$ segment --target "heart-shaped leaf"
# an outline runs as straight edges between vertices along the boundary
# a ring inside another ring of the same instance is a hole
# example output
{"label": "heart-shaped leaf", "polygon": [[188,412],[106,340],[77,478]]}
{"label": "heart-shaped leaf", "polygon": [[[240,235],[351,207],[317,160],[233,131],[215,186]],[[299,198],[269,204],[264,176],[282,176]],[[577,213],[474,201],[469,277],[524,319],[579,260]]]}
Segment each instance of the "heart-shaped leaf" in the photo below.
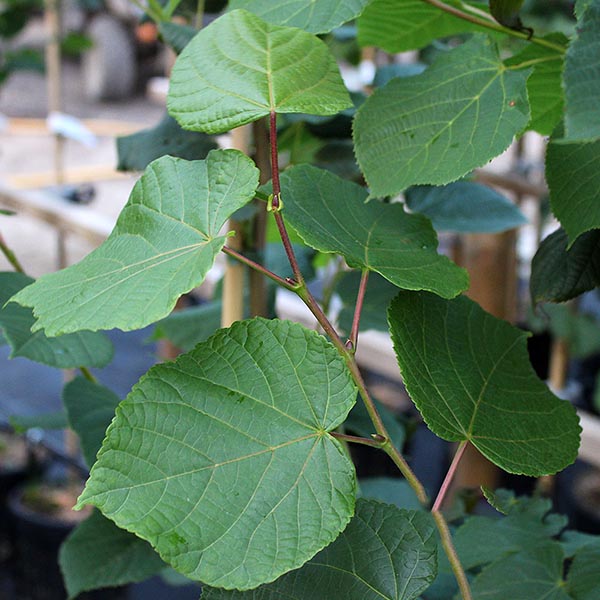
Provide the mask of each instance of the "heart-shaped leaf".
{"label": "heart-shaped leaf", "polygon": [[77,264],[62,271],[44,276],[15,296],[14,301],[33,308],[38,320],[33,329],[44,329],[49,336],[85,329],[92,330],[118,328],[125,330],[140,328],[154,322],[170,313],[179,297],[201,283],[228,237],[219,231],[231,214],[251,200],[258,184],[258,171],[250,159],[236,150],[217,150],[210,153],[205,161],[190,162],[166,156],[152,163],[134,188],[130,198],[120,215],[115,228],[105,243]]}
{"label": "heart-shaped leaf", "polygon": [[429,515],[419,512],[399,509],[394,506],[371,500],[358,500],[355,516],[337,539],[300,569],[284,575],[274,583],[248,592],[230,592],[222,590],[208,589],[203,592],[202,600],[278,600],[282,598],[290,600],[322,600],[336,598],[347,600],[412,600],[418,598],[434,579],[437,570],[435,528]]}
{"label": "heart-shaped leaf", "polygon": [[406,214],[401,204],[366,203],[367,195],[366,190],[331,173],[308,165],[300,165],[282,172],[281,180],[284,208],[283,214],[308,245],[323,252],[341,253],[351,267],[366,268],[377,272],[400,288],[432,291],[445,297],[453,297],[468,287],[468,277],[465,271],[437,252],[437,237],[429,221],[422,216]]}
{"label": "heart-shaped leaf", "polygon": [[412,184],[446,184],[485,164],[508,147],[517,133],[524,129],[529,121],[529,108],[525,83],[530,71],[509,71],[499,58],[497,47],[485,36],[476,36],[471,40],[442,56],[421,75],[395,79],[376,91],[357,111],[354,126],[354,137],[357,159],[374,196],[379,197],[399,193]]}
{"label": "heart-shaped leaf", "polygon": [[338,352],[322,337],[292,322],[257,320],[239,322],[218,333],[175,361],[152,368],[119,406],[78,507],[91,502],[118,525],[148,540],[168,563],[188,577],[229,589],[248,589],[273,580],[290,569],[297,568],[337,537],[354,514],[355,472],[341,445],[328,433],[344,421],[356,398],[356,389]]}
{"label": "heart-shaped leaf", "polygon": [[229,0],[230,9],[244,9],[257,15],[266,21],[274,24],[300,28],[313,33],[326,33],[357,17],[363,10],[370,0],[288,0],[273,2],[273,0]]}
{"label": "heart-shaped leaf", "polygon": [[22,357],[57,368],[102,367],[109,363],[113,356],[113,345],[104,334],[84,331],[50,339],[41,331],[31,332],[36,321],[30,308],[24,307],[12,302],[5,305],[13,295],[32,284],[35,280],[23,274],[14,272],[0,273],[0,327],[7,342],[11,348],[11,358]]}
{"label": "heart-shaped leaf", "polygon": [[271,113],[305,113],[321,115],[332,115],[352,105],[333,56],[323,42],[311,34],[295,28],[272,25],[245,10],[235,10],[224,15],[198,33],[179,55],[172,72],[168,101],[169,112],[186,129],[211,133],[221,133],[256,120]]}
{"label": "heart-shaped leaf", "polygon": [[579,445],[580,429],[575,410],[568,402],[558,399],[535,374],[529,362],[526,346],[527,334],[485,312],[479,305],[464,296],[448,301],[427,293],[401,292],[391,304],[389,312],[390,329],[398,360],[408,392],[430,428],[437,435],[449,441],[469,441],[492,462],[509,472],[536,476],[557,472],[575,461]]}

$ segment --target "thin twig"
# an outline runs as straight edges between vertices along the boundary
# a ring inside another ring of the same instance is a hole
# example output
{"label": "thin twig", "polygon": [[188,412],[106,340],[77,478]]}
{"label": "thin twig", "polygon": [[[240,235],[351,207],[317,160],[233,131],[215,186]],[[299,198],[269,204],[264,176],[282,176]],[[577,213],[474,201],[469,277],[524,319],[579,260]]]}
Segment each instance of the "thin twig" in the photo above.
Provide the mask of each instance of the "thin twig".
{"label": "thin twig", "polygon": [[276,112],[270,112],[270,126],[269,131],[270,135],[271,155],[271,167],[273,191],[272,210],[282,241],[287,256],[295,278],[298,283],[303,284],[304,279],[294,252],[289,235],[282,217],[280,213],[282,207],[281,198],[281,192],[278,161],[277,132],[276,121]]}
{"label": "thin twig", "polygon": [[356,436],[346,434],[334,431],[335,432],[331,432],[331,436],[342,441],[364,445],[380,449],[385,442],[385,438],[376,434],[373,435],[373,438],[367,438]]}
{"label": "thin twig", "polygon": [[459,463],[466,449],[468,442],[463,440],[458,447],[448,471],[446,475],[432,508],[432,511],[439,511],[444,500],[457,469]]}
{"label": "thin twig", "polygon": [[361,314],[368,281],[369,272],[368,269],[363,269],[362,273],[356,302],[351,331],[348,339],[346,343],[346,347],[349,351],[356,352],[357,346]]}
{"label": "thin twig", "polygon": [[274,281],[283,287],[291,291],[296,291],[298,287],[297,283],[290,281],[279,276],[269,270],[265,267],[246,257],[235,250],[225,245],[222,249],[224,253],[255,270],[256,271],[261,273]]}
{"label": "thin twig", "polygon": [[530,36],[530,34],[525,32],[512,29],[501,25],[494,21],[482,18],[445,3],[440,0],[421,0],[424,2],[458,18],[488,29],[531,42],[540,46],[555,50],[562,53],[566,53],[566,47],[535,36]]}
{"label": "thin twig", "polygon": [[472,600],[472,596],[469,583],[457,553],[454,547],[450,531],[442,513],[438,511],[432,511],[432,515],[436,523],[440,536],[442,544],[454,574],[462,596],[462,600]]}
{"label": "thin twig", "polygon": [[24,274],[25,272],[20,262],[17,258],[13,251],[8,247],[1,233],[0,235],[0,250],[5,257],[15,270],[20,273]]}
{"label": "thin twig", "polygon": [[82,366],[78,368],[84,378],[93,383],[97,383],[97,379],[96,378],[90,371],[87,367]]}

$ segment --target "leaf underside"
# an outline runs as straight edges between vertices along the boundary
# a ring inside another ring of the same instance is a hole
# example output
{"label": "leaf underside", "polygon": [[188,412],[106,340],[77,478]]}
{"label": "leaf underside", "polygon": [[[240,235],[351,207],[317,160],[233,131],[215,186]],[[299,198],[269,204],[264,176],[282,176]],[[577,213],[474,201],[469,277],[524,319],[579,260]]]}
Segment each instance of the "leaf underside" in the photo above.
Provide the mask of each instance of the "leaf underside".
{"label": "leaf underside", "polygon": [[408,392],[431,430],[437,435],[449,441],[469,441],[490,460],[508,472],[537,476],[557,472],[575,461],[579,447],[580,429],[576,412],[569,403],[558,399],[535,374],[528,360],[525,333],[492,316],[465,296],[448,301],[427,293],[401,292],[392,303],[389,310],[390,329],[398,360]]}
{"label": "leaf underside", "polygon": [[311,34],[296,28],[272,25],[244,10],[235,10],[226,14],[199,32],[178,57],[172,72],[167,104],[169,112],[184,128],[207,133],[221,133],[256,120],[272,113],[305,113],[321,115],[332,115],[352,105],[333,56],[323,42]]}
{"label": "leaf underside", "polygon": [[340,444],[327,433],[344,421],[356,398],[356,389],[338,352],[322,337],[292,322],[257,319],[235,323],[230,329],[223,330],[173,362],[153,367],[118,408],[78,506],[91,502],[118,525],[148,540],[164,559],[181,573],[210,585],[236,589],[248,589],[273,580],[289,570],[300,566],[339,535],[354,512],[355,479],[353,466]]}
{"label": "leaf underside", "polygon": [[546,178],[549,188],[552,211],[568,234],[570,247],[583,232],[600,227],[600,141],[590,142],[570,142],[561,139],[551,141],[548,145],[546,153]]}
{"label": "leaf underside", "polygon": [[471,40],[442,56],[421,75],[393,80],[370,96],[357,112],[353,134],[358,162],[370,187],[372,196],[381,197],[399,193],[412,184],[447,184],[485,164],[508,147],[516,134],[525,128],[529,120],[526,83],[530,71],[508,71],[500,59],[495,45],[485,36],[476,36]]}
{"label": "leaf underside", "polygon": [[369,0],[279,0],[275,3],[271,0],[229,0],[229,9],[244,9],[273,24],[300,28],[315,34],[326,33],[357,17],[369,2]]}
{"label": "leaf underside", "polygon": [[308,165],[299,165],[282,172],[281,180],[284,209],[283,214],[308,245],[323,252],[341,253],[351,267],[369,269],[377,272],[400,288],[432,291],[445,297],[453,297],[468,287],[468,277],[465,271],[437,252],[437,237],[429,221],[422,216],[406,214],[401,204],[366,203],[367,193],[364,188],[342,179],[331,173]]}
{"label": "leaf underside", "polygon": [[251,160],[237,150],[217,150],[210,153],[205,161],[186,161],[166,156],[152,163],[134,188],[128,202],[119,216],[115,229],[104,243],[79,263],[59,272],[44,276],[15,296],[14,301],[33,308],[37,320],[34,330],[44,329],[49,336],[85,329],[92,330],[118,328],[125,330],[141,328],[168,315],[181,295],[200,285],[227,239],[219,231],[231,214],[252,199],[258,183],[258,171]]}

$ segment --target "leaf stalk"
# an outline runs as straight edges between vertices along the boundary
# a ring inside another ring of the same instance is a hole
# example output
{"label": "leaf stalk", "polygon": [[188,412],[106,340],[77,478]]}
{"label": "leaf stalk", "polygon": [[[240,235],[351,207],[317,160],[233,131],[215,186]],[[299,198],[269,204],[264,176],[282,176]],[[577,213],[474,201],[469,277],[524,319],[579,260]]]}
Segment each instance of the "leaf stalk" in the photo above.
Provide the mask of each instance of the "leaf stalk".
{"label": "leaf stalk", "polygon": [[440,0],[421,0],[424,2],[456,17],[479,26],[533,43],[537,45],[555,50],[562,53],[566,53],[566,48],[561,45],[530,34],[503,26],[496,22],[490,19],[483,18],[447,4]]}
{"label": "leaf stalk", "polygon": [[18,272],[24,274],[25,272],[20,262],[13,251],[9,248],[4,239],[1,233],[0,235],[0,250],[5,257],[14,269]]}

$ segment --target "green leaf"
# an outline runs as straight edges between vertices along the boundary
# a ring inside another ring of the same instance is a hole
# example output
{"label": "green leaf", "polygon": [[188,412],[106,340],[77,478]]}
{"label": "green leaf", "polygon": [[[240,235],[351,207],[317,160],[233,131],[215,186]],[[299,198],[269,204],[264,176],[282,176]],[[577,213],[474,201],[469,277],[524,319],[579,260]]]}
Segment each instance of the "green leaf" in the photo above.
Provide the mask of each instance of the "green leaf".
{"label": "green leaf", "polygon": [[248,589],[273,580],[288,570],[299,567],[337,537],[354,514],[355,472],[341,445],[328,433],[342,423],[356,399],[356,389],[342,359],[330,343],[319,335],[291,322],[256,319],[235,323],[171,363],[155,366],[145,375],[119,407],[77,507],[91,502],[118,525],[149,541],[165,561],[190,578],[229,589]]}
{"label": "green leaf", "polygon": [[[470,23],[460,18],[442,11],[438,8],[425,3],[421,0],[373,0],[367,7],[357,21],[358,29],[358,41],[361,46],[376,46],[392,53],[401,52],[423,48],[436,39],[472,31],[486,31],[481,27]],[[448,0],[444,3],[456,8],[462,8],[464,4],[455,0]],[[480,4],[478,8],[484,8]]]}
{"label": "green leaf", "polygon": [[283,598],[291,600],[320,600],[332,598],[333,590],[336,598],[347,600],[412,600],[418,598],[434,579],[436,571],[436,539],[435,530],[430,516],[422,512],[408,511],[374,501],[358,500],[355,516],[341,535],[331,544],[300,569],[284,575],[274,583],[249,592],[226,592],[222,590],[208,589],[203,592],[202,600],[277,600]]}
{"label": "green leaf", "polygon": [[159,23],[159,31],[165,43],[171,47],[175,52],[176,54],[180,54],[187,45],[199,31],[191,26],[179,23],[168,21]]}
{"label": "green leaf", "polygon": [[[376,273],[372,273],[369,277],[366,294],[365,294],[361,313],[360,326],[360,331],[373,330],[388,332],[387,316],[387,309],[391,301],[398,294],[398,288]],[[354,271],[344,275],[340,282],[336,287],[336,292],[339,296],[343,304],[338,319],[339,326],[345,332],[349,334],[351,330],[355,307],[361,276],[359,272]]]}
{"label": "green leaf", "polygon": [[553,140],[548,145],[546,155],[546,179],[549,187],[552,211],[562,225],[569,237],[569,247],[580,234],[595,228],[600,228],[600,141],[587,143],[568,143],[561,140]]}
{"label": "green leaf", "polygon": [[482,184],[464,181],[459,181],[442,187],[424,186],[411,187],[405,192],[406,205],[413,212],[421,213],[429,218],[436,230],[463,232],[471,232],[494,233],[506,231],[525,224],[527,220],[516,205],[494,190]]}
{"label": "green leaf", "polygon": [[141,328],[162,318],[171,312],[178,298],[201,283],[228,237],[218,232],[232,213],[252,199],[258,182],[258,171],[250,159],[236,150],[219,150],[210,152],[205,161],[188,162],[170,157],[164,157],[152,163],[138,182],[107,241],[77,264],[57,273],[44,276],[15,296],[14,301],[33,308],[37,320],[34,330],[44,329],[49,336],[84,329],[98,330],[117,327],[124,330]]}
{"label": "green leaf", "polygon": [[469,441],[492,462],[509,472],[536,476],[557,472],[573,462],[577,455],[580,431],[576,412],[569,403],[558,399],[535,374],[529,362],[526,345],[527,334],[492,316],[465,296],[448,301],[427,293],[401,292],[388,310],[392,338],[407,390],[432,431],[447,441]]}
{"label": "green leaf", "polygon": [[[543,135],[550,135],[563,117],[564,113],[564,95],[562,87],[562,76],[564,65],[564,52],[534,44],[528,44],[524,50],[507,60],[505,65],[514,67],[518,65],[533,66],[533,70],[527,81],[527,90],[531,112],[531,120],[527,127]],[[554,33],[542,38],[548,41],[566,47],[568,40],[562,33]]]}
{"label": "green leaf", "polygon": [[567,530],[563,532],[560,540],[567,558],[571,558],[584,547],[593,547],[600,550],[600,536],[596,535],[588,534],[572,530]]}
{"label": "green leaf", "polygon": [[119,528],[95,510],[87,519],[78,525],[61,546],[59,556],[59,562],[67,591],[69,600],[76,598],[80,593],[105,587],[112,587],[142,581],[161,571],[164,567],[164,563],[147,542]]}
{"label": "green leaf", "polygon": [[171,156],[189,160],[204,159],[211,150],[216,149],[217,145],[213,138],[205,134],[183,130],[172,117],[166,114],[157,126],[128,136],[117,138],[118,170],[125,171],[142,171],[153,161],[167,154]]}
{"label": "green leaf", "polygon": [[567,579],[567,588],[571,597],[575,600],[597,600],[600,596],[600,579],[598,576],[598,566],[600,563],[600,547],[589,546],[583,548],[577,552],[570,567]]}
{"label": "green leaf", "polygon": [[477,36],[467,43],[443,55],[421,75],[396,79],[374,92],[357,112],[354,124],[354,138],[357,159],[374,196],[379,197],[397,193],[414,184],[446,184],[485,164],[508,147],[516,134],[524,129],[529,120],[526,83],[530,71],[509,71],[500,60],[497,49],[487,37]]}
{"label": "green leaf", "polygon": [[286,0],[275,2],[271,0],[229,0],[230,9],[244,9],[259,16],[266,21],[274,24],[300,28],[315,34],[328,32],[359,16],[370,0]]}
{"label": "green leaf", "polygon": [[204,341],[220,327],[221,323],[222,302],[218,300],[182,310],[175,311],[157,323],[152,338],[154,340],[167,339],[179,349],[185,352],[191,350],[200,342]]}
{"label": "green leaf", "polygon": [[584,233],[576,239],[571,248],[567,249],[568,241],[566,232],[561,228],[544,239],[541,243],[532,261],[531,267],[530,290],[533,303],[544,302],[563,302],[573,298],[600,285],[600,231],[594,230]]}
{"label": "green leaf", "polygon": [[66,412],[62,411],[51,412],[32,415],[11,415],[8,421],[17,433],[23,433],[32,428],[51,429],[63,429],[68,427]]}
{"label": "green leaf", "polygon": [[99,384],[87,380],[82,377],[77,377],[65,385],[63,392],[63,403],[67,412],[68,420],[71,427],[79,436],[81,448],[86,463],[90,468],[94,463],[98,452],[104,439],[106,430],[115,414],[115,410],[120,401],[119,397],[109,389]]}
{"label": "green leaf", "polygon": [[16,212],[8,209],[0,209],[0,215],[5,216],[12,216],[16,215]]}
{"label": "green leaf", "polygon": [[575,141],[590,140],[600,137],[600,104],[598,100],[600,93],[600,2],[590,2],[578,21],[577,32],[568,49],[565,62],[564,81],[566,102],[565,121],[566,135],[567,139]]}
{"label": "green leaf", "polygon": [[390,504],[394,504],[399,508],[417,511],[424,510],[415,493],[406,480],[402,479],[387,477],[372,477],[359,480],[359,487],[362,498],[373,499]]}
{"label": "green leaf", "polygon": [[9,301],[13,295],[33,284],[35,280],[21,273],[11,272],[0,273],[0,325],[7,342],[11,348],[10,358],[22,357],[57,368],[102,367],[106,365],[113,359],[113,345],[104,334],[85,331],[50,339],[42,331],[32,332],[35,322],[32,310]]}
{"label": "green leaf", "polygon": [[570,600],[570,596],[566,593],[563,578],[563,553],[559,544],[555,542],[546,542],[533,549],[509,555],[492,564],[482,571],[474,580],[471,587],[474,598],[484,598],[488,600],[554,600]]}
{"label": "green leaf", "polygon": [[335,61],[324,42],[302,30],[268,24],[252,14],[242,10],[235,10],[221,17],[198,33],[182,52],[173,68],[168,99],[168,111],[184,128],[209,133],[220,133],[256,120],[271,113],[306,113],[322,115],[332,115],[352,105]]}
{"label": "green leaf", "polygon": [[444,256],[437,254],[437,241],[435,233],[428,220],[418,215],[408,215],[400,204],[366,203],[367,193],[365,189],[351,182],[346,181],[329,172],[305,164],[287,169],[281,176],[282,194],[284,205],[283,214],[308,245],[322,252],[334,252],[342,254],[351,267],[366,268],[377,272],[399,287],[409,289],[426,289],[447,297],[454,297],[468,286],[468,274]]}
{"label": "green leaf", "polygon": [[[469,516],[457,530],[454,537],[455,547],[465,569],[473,569],[493,562],[509,554],[533,547],[558,535],[567,523],[567,518],[556,514],[548,514],[551,509],[551,501],[542,498],[526,499],[513,497],[512,501],[498,501],[508,513],[508,517],[492,518],[480,516]],[[493,539],[493,544],[488,542]]]}
{"label": "green leaf", "polygon": [[519,14],[519,12],[523,4],[524,0],[489,0],[490,12],[495,19],[501,24],[512,29],[521,30],[523,26]]}

